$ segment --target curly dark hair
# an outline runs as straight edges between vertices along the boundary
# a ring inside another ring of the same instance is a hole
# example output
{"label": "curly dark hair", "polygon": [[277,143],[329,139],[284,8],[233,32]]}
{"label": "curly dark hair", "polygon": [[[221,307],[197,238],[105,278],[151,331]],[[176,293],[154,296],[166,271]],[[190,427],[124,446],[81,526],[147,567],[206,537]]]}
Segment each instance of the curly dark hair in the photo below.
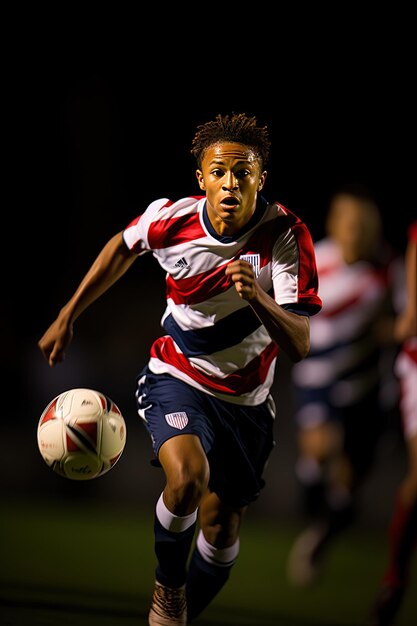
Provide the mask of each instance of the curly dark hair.
{"label": "curly dark hair", "polygon": [[242,144],[253,150],[260,160],[261,170],[263,170],[268,161],[270,144],[267,126],[258,126],[258,122],[256,116],[250,117],[243,113],[233,113],[230,115],[224,115],[218,114],[215,119],[198,126],[194,137],[192,141],[192,147],[191,152],[196,159],[198,167],[201,168],[205,152],[211,146],[220,142],[228,141]]}

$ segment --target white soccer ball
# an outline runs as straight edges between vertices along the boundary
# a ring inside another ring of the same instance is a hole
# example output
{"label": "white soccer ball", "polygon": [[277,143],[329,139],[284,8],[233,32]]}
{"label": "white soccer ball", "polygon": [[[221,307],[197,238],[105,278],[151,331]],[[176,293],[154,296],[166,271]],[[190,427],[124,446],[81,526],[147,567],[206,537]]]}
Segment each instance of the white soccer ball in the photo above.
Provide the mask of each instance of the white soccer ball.
{"label": "white soccer ball", "polygon": [[86,388],[75,388],[64,392],[54,398],[45,408],[40,418],[37,429],[37,439],[40,452],[47,465],[60,475],[67,478],[77,480],[89,480],[103,475],[113,467],[122,455],[126,442],[126,424],[120,410],[114,402],[101,392]]}

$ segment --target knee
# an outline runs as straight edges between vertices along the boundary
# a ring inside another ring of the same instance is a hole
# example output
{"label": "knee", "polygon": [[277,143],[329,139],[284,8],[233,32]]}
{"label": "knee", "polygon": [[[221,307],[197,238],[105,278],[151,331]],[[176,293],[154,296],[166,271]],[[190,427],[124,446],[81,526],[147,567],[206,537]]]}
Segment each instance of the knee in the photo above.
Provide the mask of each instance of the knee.
{"label": "knee", "polygon": [[209,468],[207,460],[203,457],[198,460],[191,461],[186,460],[179,462],[167,476],[167,487],[165,493],[173,508],[175,514],[180,515],[192,508],[197,508],[203,495],[207,489],[209,480]]}
{"label": "knee", "polygon": [[329,422],[325,422],[314,427],[306,429],[301,429],[297,439],[299,456],[313,459],[318,463],[325,463],[331,457],[341,451],[343,444],[343,434],[340,428],[334,424]]}

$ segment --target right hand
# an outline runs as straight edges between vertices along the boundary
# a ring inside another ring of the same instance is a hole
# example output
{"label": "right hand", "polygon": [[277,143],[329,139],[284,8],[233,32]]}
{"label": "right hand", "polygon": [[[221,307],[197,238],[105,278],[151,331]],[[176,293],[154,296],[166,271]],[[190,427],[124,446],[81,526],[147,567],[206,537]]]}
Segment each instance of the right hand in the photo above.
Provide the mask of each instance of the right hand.
{"label": "right hand", "polygon": [[51,367],[64,360],[65,356],[65,352],[72,340],[73,334],[73,328],[72,323],[64,321],[58,317],[51,325],[39,341],[38,346]]}

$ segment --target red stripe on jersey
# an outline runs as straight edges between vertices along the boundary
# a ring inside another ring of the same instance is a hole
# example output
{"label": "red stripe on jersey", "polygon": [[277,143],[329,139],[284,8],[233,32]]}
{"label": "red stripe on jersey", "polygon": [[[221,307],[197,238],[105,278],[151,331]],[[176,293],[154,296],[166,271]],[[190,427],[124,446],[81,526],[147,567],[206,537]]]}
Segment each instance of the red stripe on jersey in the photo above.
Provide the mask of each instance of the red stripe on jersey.
{"label": "red stripe on jersey", "polygon": [[230,277],[225,275],[226,264],[219,267],[219,268],[198,274],[187,278],[176,280],[169,275],[166,280],[166,288],[167,298],[170,298],[176,304],[194,304],[205,301],[226,290],[232,286],[232,281]]}
{"label": "red stripe on jersey", "polygon": [[284,211],[286,215],[280,215],[272,222],[267,222],[256,231],[245,246],[245,253],[252,245],[260,255],[260,266],[263,267],[269,260],[273,246],[279,237],[290,229],[294,236],[297,243],[299,255],[298,302],[306,305],[308,311],[312,314],[319,312],[322,307],[322,302],[318,294],[318,275],[314,247],[311,235],[305,224],[293,213],[281,205],[277,205]]}
{"label": "red stripe on jersey", "polygon": [[336,307],[329,309],[324,308],[322,312],[323,316],[329,318],[340,314],[353,307],[361,301],[363,293],[366,293],[368,289],[378,283],[384,285],[386,276],[381,272],[375,272],[368,276],[366,282],[362,280],[361,284],[358,285],[359,289],[356,294],[352,293],[347,293],[350,297],[345,299]]}
{"label": "red stripe on jersey", "polygon": [[288,221],[284,218],[280,218],[268,223],[263,224],[252,234],[239,253],[239,255],[258,254],[260,255],[260,269],[269,263],[273,246],[277,238],[284,232],[288,230]]}
{"label": "red stripe on jersey", "polygon": [[222,393],[236,395],[241,395],[249,392],[255,389],[263,383],[267,376],[272,362],[276,357],[279,351],[277,345],[272,342],[256,357],[243,368],[240,369],[224,378],[221,378],[205,374],[193,367],[186,357],[175,348],[173,340],[168,336],[163,336],[156,340],[151,348],[151,357],[158,359],[171,365],[187,375],[201,385],[209,389]]}
{"label": "red stripe on jersey", "polygon": [[310,314],[318,313],[321,310],[322,304],[321,298],[317,295],[318,289],[318,275],[316,263],[315,254],[312,238],[305,224],[298,220],[291,228],[295,236],[298,247],[299,257],[298,297],[299,304],[307,303]]}
{"label": "red stripe on jersey", "polygon": [[153,222],[150,224],[148,232],[148,241],[151,249],[157,249],[166,248],[197,239],[206,235],[201,225],[199,213],[192,213],[194,214],[183,215],[179,217],[170,217]]}

